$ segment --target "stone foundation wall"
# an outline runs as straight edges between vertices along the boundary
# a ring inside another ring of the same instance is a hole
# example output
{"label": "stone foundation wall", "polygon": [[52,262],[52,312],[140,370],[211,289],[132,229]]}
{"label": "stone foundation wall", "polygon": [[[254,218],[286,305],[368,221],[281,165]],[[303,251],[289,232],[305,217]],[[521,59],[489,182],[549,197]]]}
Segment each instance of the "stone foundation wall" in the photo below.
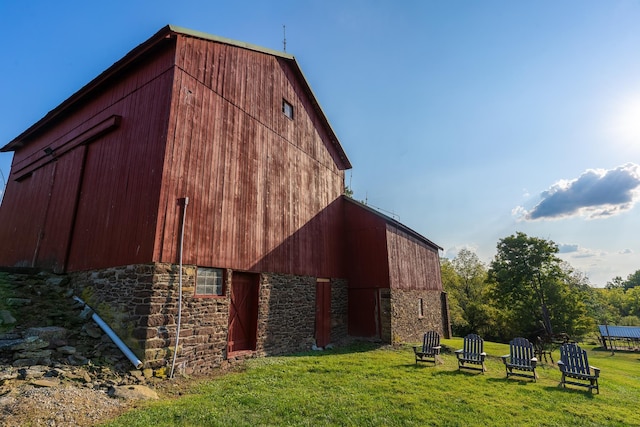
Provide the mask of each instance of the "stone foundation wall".
{"label": "stone foundation wall", "polygon": [[78,272],[70,274],[70,283],[76,294],[97,313],[131,349],[140,359],[144,358],[147,319],[148,314],[144,313],[144,308],[150,304],[153,296],[154,276],[155,265],[132,265],[95,271]]}
{"label": "stone foundation wall", "polygon": [[[315,343],[316,277],[296,276],[277,274],[262,274],[260,288],[260,298],[258,318],[258,331],[256,351],[259,355],[274,355],[309,350]],[[347,281],[340,279],[332,279],[331,284],[331,342],[338,342],[347,337]]]}
{"label": "stone foundation wall", "polygon": [[276,274],[262,274],[260,288],[258,322],[258,332],[256,350],[260,355],[273,355],[310,349],[314,343],[315,311],[315,293],[316,279],[312,277],[305,277]]}
{"label": "stone foundation wall", "polygon": [[[70,278],[76,294],[92,307],[143,362],[146,368],[168,371],[172,365],[177,328],[179,275],[178,266],[170,264],[150,264],[117,267],[96,271],[73,273]],[[283,354],[310,349],[315,342],[315,292],[316,278],[265,273],[260,278],[256,351],[248,356],[259,356]],[[179,345],[175,368],[178,374],[200,373],[227,363],[227,337],[231,288],[233,272],[227,269],[225,276],[225,295],[221,297],[194,297],[196,266],[183,266],[182,298],[183,296]],[[337,342],[347,337],[347,281],[332,280],[332,299],[331,340]]]}
{"label": "stone foundation wall", "polygon": [[[178,316],[179,266],[170,264],[151,264],[116,267],[97,271],[75,273],[70,276],[76,292],[116,333],[144,363],[145,367],[157,369],[170,369],[174,354]],[[194,298],[196,268],[192,266],[183,266],[182,295],[183,299],[180,330],[179,349],[176,360],[176,372],[187,374],[202,372],[222,364],[226,357],[229,296],[213,298]],[[229,283],[231,274],[227,274],[227,290]]]}
{"label": "stone foundation wall", "polygon": [[391,291],[387,288],[379,288],[380,318],[380,337],[383,343],[392,343],[393,320],[393,316],[391,296]]}
{"label": "stone foundation wall", "polygon": [[330,337],[332,343],[338,343],[347,338],[348,334],[348,282],[344,279],[331,279],[331,333]]}
{"label": "stone foundation wall", "polygon": [[[420,342],[424,333],[429,330],[436,330],[441,336],[445,336],[445,329],[443,324],[442,299],[440,291],[406,290],[392,289],[390,297],[392,334],[391,339],[391,343],[408,342]],[[420,315],[420,300],[422,300],[422,315]]]}

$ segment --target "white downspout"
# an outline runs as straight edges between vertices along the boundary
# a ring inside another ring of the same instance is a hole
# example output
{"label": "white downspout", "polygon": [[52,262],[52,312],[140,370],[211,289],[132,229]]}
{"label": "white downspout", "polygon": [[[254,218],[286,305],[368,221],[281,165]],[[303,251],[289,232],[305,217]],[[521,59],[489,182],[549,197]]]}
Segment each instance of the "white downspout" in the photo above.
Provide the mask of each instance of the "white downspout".
{"label": "white downspout", "polygon": [[92,318],[101,328],[138,370],[144,365],[137,357],[116,334],[97,313],[81,299],[75,295],[73,299],[80,303],[87,309],[91,310]]}
{"label": "white downspout", "polygon": [[176,331],[176,336],[173,359],[170,374],[170,378],[174,378],[174,372],[178,349],[181,324],[182,290],[183,262],[184,226],[185,228],[186,211],[189,200],[188,196],[183,198],[183,208],[181,225],[180,236],[179,259],[179,278],[178,301],[178,311]]}

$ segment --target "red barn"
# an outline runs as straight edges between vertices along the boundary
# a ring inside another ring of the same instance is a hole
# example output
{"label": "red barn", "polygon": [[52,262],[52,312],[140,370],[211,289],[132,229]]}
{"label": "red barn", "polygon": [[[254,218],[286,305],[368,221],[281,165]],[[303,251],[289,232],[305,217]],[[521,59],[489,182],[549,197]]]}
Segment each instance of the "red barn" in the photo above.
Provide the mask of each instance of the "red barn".
{"label": "red barn", "polygon": [[[403,225],[343,196],[345,170],[352,166],[293,55],[168,25],[121,59],[0,150],[15,152],[0,215],[1,266],[38,268],[69,275],[78,293],[99,312],[149,367],[164,366],[171,357],[177,329],[180,335],[178,361],[187,373],[206,369],[237,355],[260,355],[284,353],[336,342],[350,335],[393,341],[416,340],[426,328],[448,333],[448,323],[439,270],[438,246]],[[181,303],[181,324],[176,316]]]}

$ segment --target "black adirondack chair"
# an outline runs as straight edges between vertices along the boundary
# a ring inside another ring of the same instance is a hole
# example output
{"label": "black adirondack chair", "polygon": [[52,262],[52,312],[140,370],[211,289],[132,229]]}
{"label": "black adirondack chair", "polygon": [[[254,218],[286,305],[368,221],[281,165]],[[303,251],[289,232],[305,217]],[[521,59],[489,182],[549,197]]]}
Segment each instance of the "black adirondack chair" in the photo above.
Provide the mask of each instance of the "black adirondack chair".
{"label": "black adirondack chair", "polygon": [[507,378],[511,376],[516,376],[528,378],[532,378],[536,382],[537,376],[535,369],[537,365],[537,359],[535,356],[535,349],[532,343],[525,338],[518,337],[509,342],[510,350],[510,354],[501,356],[505,366]]}
{"label": "black adirondack chair", "polygon": [[418,362],[432,362],[436,365],[440,352],[441,348],[440,343],[440,338],[439,334],[435,331],[429,331],[423,335],[423,343],[421,347],[415,345],[413,348],[415,355],[415,363],[418,364]]}
{"label": "black adirondack chair", "polygon": [[560,348],[560,359],[558,362],[558,366],[562,374],[560,385],[565,389],[567,384],[585,387],[591,392],[595,389],[599,395],[599,388],[598,381],[600,369],[589,365],[587,351],[582,349],[576,343],[565,343]]}
{"label": "black adirondack chair", "polygon": [[481,371],[483,374],[486,370],[485,363],[486,354],[483,349],[484,342],[482,338],[476,334],[469,334],[463,338],[463,349],[457,350],[455,352],[458,362],[458,371],[462,368]]}

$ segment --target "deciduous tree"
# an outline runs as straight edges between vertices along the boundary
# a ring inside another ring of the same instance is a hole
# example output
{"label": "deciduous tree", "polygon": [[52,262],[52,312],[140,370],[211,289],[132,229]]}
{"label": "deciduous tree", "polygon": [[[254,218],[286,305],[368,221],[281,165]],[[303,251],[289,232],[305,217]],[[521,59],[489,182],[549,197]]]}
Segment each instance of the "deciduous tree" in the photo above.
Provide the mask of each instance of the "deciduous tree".
{"label": "deciduous tree", "polygon": [[558,247],[553,241],[528,236],[524,233],[519,232],[502,239],[498,242],[496,255],[490,266],[489,273],[490,280],[494,285],[494,296],[499,307],[508,316],[511,335],[523,335],[531,337],[543,333],[550,334],[557,333],[580,334],[588,328],[585,305],[578,298],[579,290],[575,278],[567,271],[561,259],[557,257]]}

